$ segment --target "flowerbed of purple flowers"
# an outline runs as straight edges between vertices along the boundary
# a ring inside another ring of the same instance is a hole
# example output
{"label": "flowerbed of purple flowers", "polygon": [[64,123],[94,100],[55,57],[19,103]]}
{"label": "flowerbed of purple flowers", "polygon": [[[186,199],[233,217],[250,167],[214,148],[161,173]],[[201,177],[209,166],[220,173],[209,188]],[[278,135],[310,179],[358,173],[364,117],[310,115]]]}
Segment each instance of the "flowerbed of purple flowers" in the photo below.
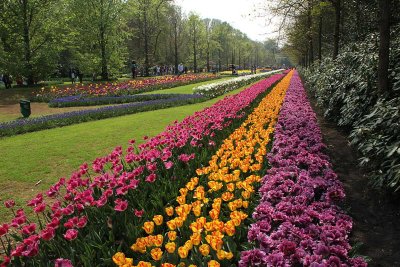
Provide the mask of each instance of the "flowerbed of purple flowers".
{"label": "flowerbed of purple flowers", "polygon": [[348,236],[352,228],[352,219],[343,212],[337,205],[345,196],[343,188],[341,183],[332,169],[328,156],[324,153],[325,147],[322,141],[321,133],[316,121],[316,116],[310,106],[300,79],[296,73],[288,90],[275,130],[273,147],[267,158],[271,166],[263,180],[259,192],[261,197],[260,202],[252,217],[257,221],[249,227],[248,238],[252,249],[242,252],[239,267],[254,266],[368,266],[362,257],[350,258],[351,247],[349,243]]}
{"label": "flowerbed of purple flowers", "polygon": [[154,99],[140,102],[127,103],[118,105],[107,106],[86,110],[80,110],[56,114],[46,115],[38,117],[25,119],[20,119],[8,122],[0,123],[0,137],[4,136],[8,136],[47,129],[64,126],[90,121],[102,119],[136,113],[140,112],[172,107],[177,106],[196,103],[204,101],[208,99],[201,96],[189,94],[172,94],[170,95],[165,95],[158,99]]}

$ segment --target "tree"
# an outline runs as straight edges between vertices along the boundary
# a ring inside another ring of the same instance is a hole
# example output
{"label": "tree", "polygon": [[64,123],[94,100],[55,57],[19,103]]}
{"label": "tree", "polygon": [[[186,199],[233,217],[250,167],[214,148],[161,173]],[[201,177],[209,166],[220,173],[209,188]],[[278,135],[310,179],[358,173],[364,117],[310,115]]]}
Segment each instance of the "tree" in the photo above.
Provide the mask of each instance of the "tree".
{"label": "tree", "polygon": [[184,23],[181,8],[177,6],[172,6],[170,10],[168,19],[169,19],[170,24],[172,33],[173,41],[173,54],[175,70],[175,74],[179,73],[178,72],[179,58],[179,49],[181,45],[181,40],[182,34],[184,30]]}
{"label": "tree", "polygon": [[201,19],[197,14],[192,13],[189,15],[188,22],[188,27],[190,39],[190,42],[192,46],[193,64],[193,71],[196,73],[198,70],[198,57],[200,45],[204,43],[204,28],[202,27],[203,23]]}
{"label": "tree", "polygon": [[62,34],[63,16],[60,15],[65,11],[63,1],[49,0],[7,0],[2,3],[2,9],[1,24],[2,31],[1,35],[2,49],[6,59],[8,71],[21,78],[26,76],[27,85],[32,85],[39,79],[47,76],[54,71],[57,60],[57,54],[62,44],[62,38],[57,38]]}
{"label": "tree", "polygon": [[144,67],[145,75],[148,76],[150,75],[149,71],[150,65],[153,61],[151,57],[154,57],[156,49],[157,50],[159,38],[162,32],[162,16],[167,8],[167,0],[131,0],[128,2],[131,9],[131,13],[130,11],[132,17],[131,22],[134,28],[134,34],[137,33],[139,34],[141,40],[137,41],[143,46],[144,58]]}
{"label": "tree", "polygon": [[[76,65],[80,66],[87,71],[97,72],[100,68],[102,80],[108,80],[110,72],[110,65],[117,69],[120,68],[125,56],[125,49],[121,49],[123,41],[126,37],[125,23],[123,13],[126,7],[125,0],[88,0],[84,1],[78,0],[70,0],[69,10],[72,15],[69,22],[72,27],[70,33],[71,39],[75,42],[69,45],[72,49],[72,53],[75,58]],[[84,63],[89,62],[91,67]]]}

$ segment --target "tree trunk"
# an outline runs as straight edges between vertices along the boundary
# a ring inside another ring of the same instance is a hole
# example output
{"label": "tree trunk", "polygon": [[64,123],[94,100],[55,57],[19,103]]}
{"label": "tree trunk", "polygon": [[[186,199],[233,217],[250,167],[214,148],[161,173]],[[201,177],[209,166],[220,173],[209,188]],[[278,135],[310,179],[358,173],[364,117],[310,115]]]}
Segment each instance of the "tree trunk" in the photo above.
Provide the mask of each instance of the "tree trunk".
{"label": "tree trunk", "polygon": [[174,58],[175,70],[175,74],[178,74],[179,57],[178,54],[178,28],[177,24],[175,24],[174,35]]}
{"label": "tree trunk", "polygon": [[33,85],[34,83],[34,78],[33,67],[31,61],[31,48],[30,31],[28,17],[28,0],[23,0],[22,4],[23,14],[23,32],[24,48],[25,56],[24,54],[26,72],[27,78],[27,84],[29,85]]}
{"label": "tree trunk", "polygon": [[389,82],[388,78],[389,74],[389,60],[390,38],[390,0],[379,0],[379,15],[380,19],[379,26],[380,41],[379,46],[379,51],[378,74],[378,90],[381,95],[389,91]]}
{"label": "tree trunk", "polygon": [[145,75],[146,77],[150,76],[149,70],[150,66],[149,57],[149,36],[147,20],[147,13],[145,9],[143,13],[144,17],[144,35],[145,61]]}
{"label": "tree trunk", "polygon": [[221,70],[221,63],[222,65],[221,60],[221,50],[219,50],[218,53],[218,69],[219,73]]}
{"label": "tree trunk", "polygon": [[197,48],[196,44],[197,38],[196,33],[197,35],[196,30],[196,26],[194,26],[193,31],[193,58],[194,56],[193,61],[194,67],[193,65],[194,71],[194,73],[197,73]]}
{"label": "tree trunk", "polygon": [[336,59],[338,55],[339,51],[340,36],[340,32],[341,14],[341,1],[339,0],[335,0],[332,2],[335,10],[335,17],[334,36],[334,42],[333,55],[333,59]]}
{"label": "tree trunk", "polygon": [[312,18],[311,11],[312,7],[310,1],[308,1],[307,20],[307,24],[308,32],[307,36],[309,45],[309,63],[310,65],[313,63],[314,57],[313,39],[312,22]]}
{"label": "tree trunk", "polygon": [[207,50],[206,54],[207,68],[207,72],[210,72],[210,44],[208,39],[207,41]]}
{"label": "tree trunk", "polygon": [[109,79],[107,61],[106,49],[106,45],[105,34],[103,26],[102,26],[100,31],[100,35],[101,61],[101,75],[103,80],[107,80]]}
{"label": "tree trunk", "polygon": [[319,17],[318,35],[318,59],[320,63],[322,59],[322,32],[323,18],[321,13]]}

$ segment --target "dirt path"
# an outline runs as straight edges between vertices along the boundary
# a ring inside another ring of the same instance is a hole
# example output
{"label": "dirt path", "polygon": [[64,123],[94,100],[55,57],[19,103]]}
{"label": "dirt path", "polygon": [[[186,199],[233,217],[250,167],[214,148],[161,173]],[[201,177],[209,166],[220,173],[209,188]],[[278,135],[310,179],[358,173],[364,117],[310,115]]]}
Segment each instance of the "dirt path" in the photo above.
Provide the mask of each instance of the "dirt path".
{"label": "dirt path", "polygon": [[340,132],[334,124],[327,121],[323,118],[323,113],[322,109],[316,106],[316,100],[309,95],[309,99],[314,110],[317,114],[318,120],[323,136],[324,142],[328,147],[328,153],[331,159],[334,169],[343,183],[346,191],[346,200],[344,207],[348,213],[353,218],[354,226],[352,235],[350,238],[351,244],[362,243],[360,248],[358,254],[370,257],[372,260],[368,266],[400,266],[400,205],[387,197],[369,187],[365,172],[358,167],[357,156],[356,152],[349,146],[345,134]]}

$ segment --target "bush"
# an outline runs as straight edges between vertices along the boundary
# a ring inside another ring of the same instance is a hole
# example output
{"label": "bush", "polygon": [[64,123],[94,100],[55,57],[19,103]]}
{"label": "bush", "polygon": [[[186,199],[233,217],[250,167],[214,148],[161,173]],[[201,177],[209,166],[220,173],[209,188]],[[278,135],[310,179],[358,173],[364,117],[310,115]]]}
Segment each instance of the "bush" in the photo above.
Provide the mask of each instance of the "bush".
{"label": "bush", "polygon": [[399,113],[400,99],[400,27],[393,30],[390,57],[390,88],[389,93],[380,96],[377,89],[378,41],[377,37],[373,35],[362,42],[346,47],[336,60],[327,59],[321,62],[321,65],[316,64],[309,69],[302,72],[309,90],[315,94],[319,104],[325,108],[325,116],[346,129],[350,133],[349,137],[351,142],[361,154],[360,163],[370,171],[373,185],[378,187],[396,191],[400,190],[400,136],[399,127],[400,117]]}

